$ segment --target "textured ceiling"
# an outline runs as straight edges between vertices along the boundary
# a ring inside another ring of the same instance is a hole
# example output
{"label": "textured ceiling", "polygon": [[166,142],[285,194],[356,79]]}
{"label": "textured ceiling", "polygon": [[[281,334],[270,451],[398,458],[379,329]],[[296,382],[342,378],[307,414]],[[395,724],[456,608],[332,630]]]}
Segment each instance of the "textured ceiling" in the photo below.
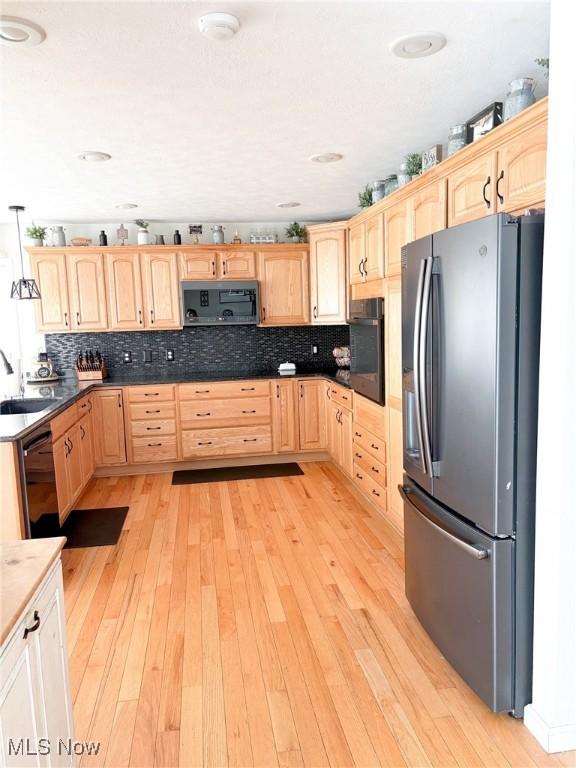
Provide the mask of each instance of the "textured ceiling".
{"label": "textured ceiling", "polygon": [[[117,220],[116,203],[137,202],[136,216],[174,221],[318,219],[342,217],[356,211],[357,191],[367,182],[397,170],[403,154],[446,141],[448,127],[469,117],[490,102],[504,97],[508,80],[530,74],[542,80],[542,72],[532,61],[548,52],[548,4],[537,2],[275,2],[229,3],[216,4],[197,2],[3,2],[2,13],[28,18],[44,27],[48,37],[39,47],[18,49],[0,47],[2,94],[0,220],[9,220],[7,205],[20,202],[36,220]],[[449,43],[437,56],[416,60],[401,60],[389,53],[389,43],[399,36],[427,30],[443,31]],[[197,32],[197,18],[208,10],[230,10],[242,20],[241,32],[230,42],[210,41]],[[85,164],[74,158],[82,150],[102,150],[114,156],[108,163]],[[311,154],[329,151],[344,153],[344,161],[324,166],[307,161]],[[283,200],[300,200],[302,207],[283,212],[274,205]]]}

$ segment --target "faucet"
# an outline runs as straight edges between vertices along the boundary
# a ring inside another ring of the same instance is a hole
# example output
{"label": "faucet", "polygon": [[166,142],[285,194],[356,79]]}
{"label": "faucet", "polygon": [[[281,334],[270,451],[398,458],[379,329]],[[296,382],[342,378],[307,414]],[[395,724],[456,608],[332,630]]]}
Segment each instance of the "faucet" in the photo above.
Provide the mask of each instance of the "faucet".
{"label": "faucet", "polygon": [[5,375],[10,375],[14,373],[13,367],[7,359],[5,354],[1,348],[0,350],[0,360],[4,369]]}

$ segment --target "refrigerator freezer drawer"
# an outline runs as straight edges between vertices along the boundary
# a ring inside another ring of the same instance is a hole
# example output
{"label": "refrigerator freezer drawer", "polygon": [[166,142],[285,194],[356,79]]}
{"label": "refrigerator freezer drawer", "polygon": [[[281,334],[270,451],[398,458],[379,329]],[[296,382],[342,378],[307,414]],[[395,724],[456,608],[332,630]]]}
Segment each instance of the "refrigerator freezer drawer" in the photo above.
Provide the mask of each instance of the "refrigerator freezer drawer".
{"label": "refrigerator freezer drawer", "polygon": [[494,712],[513,709],[513,574],[514,542],[510,539],[495,540],[481,533],[446,511],[415,486],[406,482],[404,489],[406,594],[416,616],[447,660]]}

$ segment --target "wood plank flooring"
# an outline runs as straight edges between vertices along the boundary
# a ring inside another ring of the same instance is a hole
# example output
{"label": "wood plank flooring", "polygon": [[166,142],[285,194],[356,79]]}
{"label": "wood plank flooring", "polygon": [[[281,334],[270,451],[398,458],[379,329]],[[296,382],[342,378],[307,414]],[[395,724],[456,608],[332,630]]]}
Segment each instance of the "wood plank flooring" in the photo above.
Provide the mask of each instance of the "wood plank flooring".
{"label": "wood plank flooring", "polygon": [[76,738],[101,741],[100,754],[82,759],[82,766],[295,766],[494,766],[516,768],[540,766],[576,766],[576,753],[548,757],[522,724],[507,715],[493,715],[443,659],[416,620],[404,596],[402,539],[382,516],[364,506],[345,477],[330,463],[303,464],[303,476],[199,485],[171,486],[171,474],[95,479],[82,500],[83,507],[130,505],[121,539],[116,546],[63,552],[65,593]]}

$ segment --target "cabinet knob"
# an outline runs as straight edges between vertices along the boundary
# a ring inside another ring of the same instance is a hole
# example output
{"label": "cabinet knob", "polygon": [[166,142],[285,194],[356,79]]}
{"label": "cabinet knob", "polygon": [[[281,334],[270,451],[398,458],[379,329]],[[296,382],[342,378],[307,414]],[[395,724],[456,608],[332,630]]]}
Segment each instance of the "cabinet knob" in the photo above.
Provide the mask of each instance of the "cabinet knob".
{"label": "cabinet knob", "polygon": [[40,626],[41,621],[40,619],[39,612],[35,609],[33,616],[34,622],[31,627],[26,627],[24,631],[23,638],[26,639],[29,634],[36,631]]}

